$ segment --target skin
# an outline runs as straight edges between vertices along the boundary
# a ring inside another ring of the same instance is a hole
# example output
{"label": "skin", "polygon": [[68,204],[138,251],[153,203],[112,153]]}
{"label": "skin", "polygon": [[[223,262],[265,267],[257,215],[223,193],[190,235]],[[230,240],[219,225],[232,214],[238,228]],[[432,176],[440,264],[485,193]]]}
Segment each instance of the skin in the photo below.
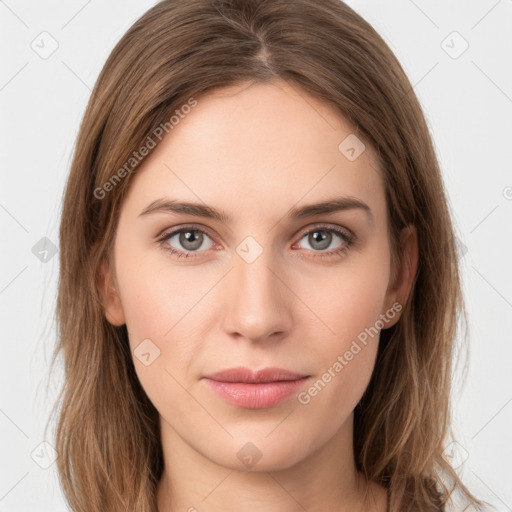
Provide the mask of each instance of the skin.
{"label": "skin", "polygon": [[[374,366],[379,336],[374,336],[310,402],[302,405],[294,395],[272,408],[253,410],[232,406],[210,390],[202,375],[239,365],[257,369],[276,366],[311,376],[302,389],[307,391],[350,347],[353,340],[397,303],[405,305],[417,267],[417,236],[414,228],[403,231],[402,242],[407,257],[392,283],[384,182],[371,146],[352,162],[337,147],[354,129],[332,108],[284,81],[269,83],[223,88],[198,99],[198,105],[174,127],[137,170],[121,210],[111,266],[103,262],[105,315],[113,325],[127,324],[132,352],[147,338],[161,353],[147,366],[134,355],[134,365],[141,384],[160,415],[165,470],[157,491],[159,511],[240,511],[251,512],[342,511],[386,511],[386,491],[379,484],[368,482],[356,471],[352,445],[354,408],[368,385]],[[139,216],[152,201],[163,197],[206,204],[229,214],[231,222],[163,211]],[[288,210],[340,196],[356,197],[371,207],[373,222],[361,208],[289,220]],[[335,233],[322,231],[331,241],[327,248],[307,235],[321,224],[351,231],[358,240],[342,254],[324,256],[347,243]],[[159,244],[158,235],[191,224],[206,231],[201,247],[195,249],[177,235]],[[254,237],[263,252],[250,264],[236,251],[247,236]],[[262,454],[260,460],[248,469],[236,455],[249,442]],[[164,249],[164,243],[194,256],[180,259]],[[399,320],[399,312],[384,327],[388,328]]]}

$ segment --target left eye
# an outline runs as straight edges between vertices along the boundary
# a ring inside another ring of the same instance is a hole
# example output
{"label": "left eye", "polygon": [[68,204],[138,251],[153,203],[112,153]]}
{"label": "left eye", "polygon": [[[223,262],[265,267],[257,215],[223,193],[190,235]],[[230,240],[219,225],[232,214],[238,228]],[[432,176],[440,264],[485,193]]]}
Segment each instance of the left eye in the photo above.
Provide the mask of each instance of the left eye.
{"label": "left eye", "polygon": [[[315,251],[322,251],[330,248],[331,249],[335,250],[341,247],[345,242],[345,245],[350,245],[351,239],[347,234],[332,228],[317,228],[307,232],[302,236],[301,241],[306,240]],[[329,247],[335,239],[334,237],[341,239],[341,243],[333,247]]]}

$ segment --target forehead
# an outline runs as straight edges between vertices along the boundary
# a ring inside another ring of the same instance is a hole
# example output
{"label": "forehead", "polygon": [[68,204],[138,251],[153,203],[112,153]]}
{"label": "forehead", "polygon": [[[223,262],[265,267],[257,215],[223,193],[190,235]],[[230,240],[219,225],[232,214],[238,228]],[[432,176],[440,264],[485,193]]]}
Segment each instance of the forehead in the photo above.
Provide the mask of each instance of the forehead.
{"label": "forehead", "polygon": [[340,195],[350,195],[372,203],[376,209],[383,206],[384,192],[380,173],[372,148],[355,135],[353,127],[333,108],[295,86],[282,81],[271,83],[247,83],[242,85],[226,87],[196,98],[197,105],[180,118],[163,140],[145,159],[134,174],[126,200],[141,209],[154,199],[167,195],[185,200],[204,202],[238,214],[243,210],[249,215],[275,205],[288,209],[302,200],[310,202]]}

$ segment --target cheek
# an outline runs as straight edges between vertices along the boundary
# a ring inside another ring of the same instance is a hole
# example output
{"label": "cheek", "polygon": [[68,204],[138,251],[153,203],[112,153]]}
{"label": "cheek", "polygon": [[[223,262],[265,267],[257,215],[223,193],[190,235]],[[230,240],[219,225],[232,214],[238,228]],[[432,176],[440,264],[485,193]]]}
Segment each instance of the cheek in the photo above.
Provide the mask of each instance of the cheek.
{"label": "cheek", "polygon": [[[190,325],[190,318],[198,315],[197,311],[201,309],[200,299],[212,284],[198,273],[194,273],[178,268],[172,269],[173,262],[167,260],[160,249],[142,249],[129,251],[119,242],[119,255],[116,265],[117,273],[121,289],[122,305],[131,339],[134,344],[139,340],[150,338],[160,345],[164,344],[178,332],[184,323]],[[126,247],[131,245],[125,242]]]}
{"label": "cheek", "polygon": [[303,285],[302,294],[309,290],[306,303],[316,315],[310,317],[310,325],[303,326],[311,340],[315,340],[314,355],[319,362],[316,378],[311,387],[306,389],[299,402],[313,409],[326,407],[340,422],[351,412],[360,399],[371,378],[378,348],[380,330],[382,326],[381,315],[385,313],[383,306],[389,275],[389,258],[385,256],[379,257],[370,252],[359,260],[348,260],[345,266],[341,265],[337,271],[330,273],[329,280],[322,280],[322,286],[311,287],[315,279],[302,280]]}
{"label": "cheek", "polygon": [[320,330],[324,346],[329,347],[333,350],[338,350],[342,349],[361,333],[375,325],[381,313],[386,313],[383,309],[389,278],[389,255],[384,248],[374,243],[372,248],[368,248],[364,253],[355,253],[340,264],[338,268],[330,270],[326,273],[298,277],[297,282],[301,284],[296,294],[301,297],[305,297],[305,301],[312,312],[311,322],[317,324],[317,319],[321,320]]}
{"label": "cheek", "polygon": [[189,377],[189,372],[200,351],[204,331],[209,328],[208,319],[209,291],[212,279],[208,278],[198,272],[194,273],[177,268],[170,272],[170,264],[161,255],[157,262],[151,254],[139,256],[136,251],[122,253],[124,247],[120,242],[118,255],[127,254],[126,258],[120,256],[116,262],[116,269],[121,291],[121,297],[134,365],[140,382],[146,393],[156,407],[165,403],[165,407],[177,407],[180,400],[187,400],[187,395],[181,396],[182,389],[179,383],[186,383]]}
{"label": "cheek", "polygon": [[196,347],[190,342],[196,339],[190,330],[195,310],[184,295],[178,291],[184,288],[174,286],[175,282],[170,283],[158,278],[158,273],[154,268],[152,272],[132,274],[128,279],[123,290],[123,306],[129,337],[129,341],[133,362],[138,379],[147,396],[162,416],[170,418],[169,411],[180,411],[183,404],[191,399],[183,388],[187,386],[187,372],[193,362]]}
{"label": "cheek", "polygon": [[318,418],[322,418],[321,422],[324,427],[321,438],[326,439],[333,435],[346,422],[363,395],[372,376],[379,342],[379,330],[374,327],[378,315],[376,298],[370,293],[361,293],[356,300],[346,297],[352,301],[350,305],[339,304],[338,314],[325,318],[336,335],[328,332],[318,345],[313,356],[318,361],[317,370],[310,384],[297,398],[306,413],[305,421],[310,424],[310,428],[315,429]]}

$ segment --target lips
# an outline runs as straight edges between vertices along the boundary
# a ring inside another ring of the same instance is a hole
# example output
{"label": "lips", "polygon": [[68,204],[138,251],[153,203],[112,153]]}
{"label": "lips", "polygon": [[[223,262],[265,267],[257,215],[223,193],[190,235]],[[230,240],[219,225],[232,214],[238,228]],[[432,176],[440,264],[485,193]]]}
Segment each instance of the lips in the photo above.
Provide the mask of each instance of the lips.
{"label": "lips", "polygon": [[229,404],[239,407],[250,409],[262,409],[274,407],[294,393],[299,391],[309,377],[308,375],[300,374],[280,368],[267,368],[260,370],[253,370],[243,367],[239,367],[220,371],[203,377],[209,388]]}
{"label": "lips", "polygon": [[244,367],[237,367],[224,370],[205,376],[206,378],[220,382],[258,383],[264,383],[280,381],[292,381],[308,377],[308,375],[295,373],[281,368],[267,368],[259,370],[254,370]]}

